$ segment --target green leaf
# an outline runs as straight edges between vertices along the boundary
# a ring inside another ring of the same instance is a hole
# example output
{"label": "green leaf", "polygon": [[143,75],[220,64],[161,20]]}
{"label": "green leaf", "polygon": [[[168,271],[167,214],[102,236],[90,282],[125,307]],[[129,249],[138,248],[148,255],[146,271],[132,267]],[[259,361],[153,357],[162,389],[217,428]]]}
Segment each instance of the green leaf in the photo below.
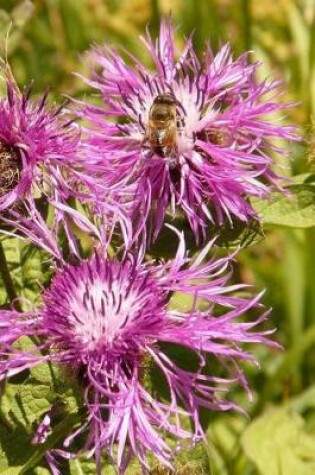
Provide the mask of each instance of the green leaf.
{"label": "green leaf", "polygon": [[221,475],[240,474],[244,475],[248,473],[247,468],[249,463],[244,455],[240,456],[240,446],[239,442],[240,436],[247,422],[246,417],[239,417],[235,414],[231,413],[225,413],[217,416],[212,414],[208,415],[211,419],[207,429],[207,436],[209,447],[209,464],[212,470],[210,475]]}
{"label": "green leaf", "polygon": [[295,184],[288,187],[289,196],[279,192],[275,192],[269,200],[252,200],[252,203],[255,209],[260,216],[264,225],[280,226],[298,228],[307,228],[315,226],[315,183],[305,183],[299,184]]}
{"label": "green leaf", "polygon": [[301,371],[302,365],[305,359],[305,356],[315,344],[315,325],[312,325],[305,330],[298,341],[292,346],[285,351],[280,359],[278,364],[270,375],[264,386],[261,390],[261,397],[267,399],[272,392],[276,389],[280,391],[283,384],[297,372]]}
{"label": "green leaf", "polygon": [[47,451],[61,443],[64,438],[71,432],[78,421],[78,415],[70,414],[62,420],[54,429],[53,433],[50,435],[45,443],[37,446],[35,451],[25,464],[22,469],[19,473],[21,475],[27,473],[29,469],[37,466],[41,462],[43,457]]}
{"label": "green leaf", "polygon": [[17,475],[18,471],[19,471],[19,467],[13,467],[3,470],[2,471],[0,466],[0,471],[1,475]]}
{"label": "green leaf", "polygon": [[[46,254],[41,250],[19,239],[8,237],[1,239],[2,246],[6,257],[7,264],[17,297],[21,299],[20,303],[22,307],[29,308],[28,302],[38,303],[40,299],[40,285],[47,281],[50,275],[49,262]],[[2,285],[0,285],[0,305],[3,305],[9,301]]]}
{"label": "green leaf", "polygon": [[310,409],[315,410],[315,385],[313,385],[307,388],[307,389],[290,400],[290,404],[293,409],[298,412],[303,412]]}
{"label": "green leaf", "polygon": [[[4,393],[1,400],[0,425],[0,474],[4,473],[13,466],[18,474],[26,473],[30,469],[37,468],[42,464],[45,452],[51,448],[58,448],[65,436],[69,434],[80,419],[79,408],[83,406],[81,392],[75,377],[64,370],[49,364],[44,363],[30,371],[26,371],[12,378],[6,383]],[[34,434],[43,417],[53,406],[55,410],[52,419],[52,430],[45,444],[33,445],[31,442]]]}
{"label": "green leaf", "polygon": [[263,415],[252,422],[244,432],[241,441],[246,454],[255,464],[262,475],[295,475],[299,474],[308,475],[313,475],[315,472],[315,439],[305,431],[303,418],[285,408],[275,408],[267,411]]}

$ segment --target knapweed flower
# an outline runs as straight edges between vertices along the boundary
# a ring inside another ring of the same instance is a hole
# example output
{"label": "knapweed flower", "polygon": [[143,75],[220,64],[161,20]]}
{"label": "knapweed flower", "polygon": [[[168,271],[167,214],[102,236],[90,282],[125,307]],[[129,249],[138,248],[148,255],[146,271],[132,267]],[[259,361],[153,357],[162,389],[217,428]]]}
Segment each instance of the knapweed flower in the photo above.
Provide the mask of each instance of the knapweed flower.
{"label": "knapweed flower", "polygon": [[[32,89],[30,86],[21,93],[8,66],[5,77],[8,95],[0,100],[0,211],[2,212],[12,207],[31,195],[35,188],[43,192],[51,189],[53,183],[60,184],[60,171],[58,167],[67,165],[75,155],[79,138],[78,128],[69,125],[70,119],[63,114],[63,107],[59,108],[47,105],[47,93],[38,100],[32,100],[31,95]],[[56,187],[56,191],[63,192]]]}
{"label": "knapweed flower", "polygon": [[[246,380],[239,363],[243,360],[254,360],[253,356],[241,346],[246,343],[274,344],[267,338],[270,331],[253,329],[268,317],[259,303],[260,296],[249,299],[233,294],[241,289],[242,285],[226,285],[229,277],[229,258],[206,260],[211,242],[194,261],[187,257],[182,237],[174,260],[157,263],[143,260],[141,254],[127,254],[121,260],[106,258],[99,252],[88,259],[79,261],[76,265],[62,263],[42,299],[42,306],[36,311],[21,313],[13,310],[0,311],[0,380],[5,380],[26,369],[50,361],[79,371],[87,413],[86,419],[65,440],[62,448],[48,454],[50,465],[54,463],[54,457],[66,450],[70,452],[73,441],[86,435],[85,450],[97,459],[97,473],[101,473],[101,452],[105,452],[118,467],[119,472],[123,474],[133,454],[140,460],[144,472],[148,469],[147,454],[151,453],[170,469],[174,448],[167,442],[166,435],[171,436],[178,442],[185,440],[195,443],[204,436],[199,417],[200,408],[223,411],[235,408],[234,404],[225,399],[224,394],[230,386],[238,383],[247,389]],[[189,360],[196,354],[195,367],[186,368],[172,360],[170,348],[188,352]],[[46,414],[34,439],[38,443],[42,443],[50,429],[50,417]],[[33,350],[22,350],[17,341],[26,336],[39,339],[38,348]],[[175,292],[191,297],[191,303],[185,308],[180,308],[172,301]],[[227,374],[209,374],[208,359],[217,360]],[[246,311],[254,309],[261,315],[257,319],[249,322],[239,321]],[[148,382],[148,376],[154,372],[159,375],[159,384],[155,386]],[[191,418],[193,430],[184,422],[187,417]],[[158,392],[164,384],[164,393]]]}
{"label": "knapweed flower", "polygon": [[[85,146],[80,137],[80,128],[75,124],[63,105],[58,107],[47,104],[47,92],[37,100],[31,97],[32,86],[21,92],[8,65],[4,77],[7,88],[7,94],[5,98],[0,99],[0,212],[2,221],[14,228],[34,241],[39,242],[39,235],[45,232],[45,222],[41,215],[41,208],[51,204],[54,211],[54,226],[57,232],[61,224],[69,238],[69,242],[74,243],[73,234],[70,221],[74,222],[85,231],[95,233],[96,228],[91,225],[92,217],[88,220],[68,203],[73,197],[91,208],[94,213],[101,217],[106,226],[105,233],[112,229],[118,220],[122,224],[121,229],[126,242],[129,238],[128,225],[129,221],[125,219],[117,204],[103,200],[106,193],[102,184],[97,184],[93,176],[93,165],[85,151]],[[98,205],[98,194],[102,195],[102,206]],[[38,197],[42,199],[39,207],[35,204]],[[80,158],[84,154],[84,161]]]}
{"label": "knapweed flower", "polygon": [[[280,185],[281,179],[272,168],[277,154],[284,155],[285,149],[274,143],[274,139],[297,140],[293,127],[277,124],[272,114],[281,112],[291,105],[278,102],[279,82],[268,81],[258,82],[256,76],[259,65],[248,63],[247,54],[233,60],[229,44],[224,46],[215,56],[208,44],[201,62],[193,48],[191,37],[186,40],[182,51],[177,53],[174,42],[174,29],[171,23],[162,21],[158,41],[153,41],[149,34],[141,39],[152,58],[155,67],[154,71],[149,70],[133,56],[129,54],[127,63],[114,49],[107,46],[94,48],[91,54],[92,66],[95,71],[88,83],[100,92],[104,104],[98,107],[87,104],[80,113],[90,123],[88,132],[90,143],[101,148],[105,179],[117,184],[125,185],[129,183],[134,203],[132,208],[128,199],[128,209],[134,221],[150,213],[150,235],[154,240],[162,227],[167,209],[174,213],[176,208],[182,210],[186,216],[197,240],[205,235],[210,222],[219,225],[226,221],[232,225],[235,218],[245,222],[256,216],[248,198],[256,196],[261,197],[269,194],[271,185]],[[118,188],[117,199],[123,201],[125,195],[120,196]]]}
{"label": "knapweed flower", "polygon": [[[71,178],[71,171],[75,169],[75,159],[80,137],[79,128],[71,123],[70,119],[64,111],[64,107],[49,106],[47,102],[48,93],[43,94],[38,100],[31,97],[32,89],[32,84],[22,92],[18,87],[10,69],[7,64],[3,77],[7,90],[6,97],[0,99],[0,207],[1,221],[10,227],[8,228],[1,227],[1,233],[12,232],[7,230],[14,229],[38,242],[45,227],[45,222],[41,213],[48,203],[54,203],[55,216],[54,221],[57,230],[60,222],[64,224],[66,231],[69,229],[65,217],[67,211],[78,220],[80,214],[65,205],[68,199],[76,196],[75,188],[70,186],[68,182]],[[38,198],[42,199],[37,207]]]}

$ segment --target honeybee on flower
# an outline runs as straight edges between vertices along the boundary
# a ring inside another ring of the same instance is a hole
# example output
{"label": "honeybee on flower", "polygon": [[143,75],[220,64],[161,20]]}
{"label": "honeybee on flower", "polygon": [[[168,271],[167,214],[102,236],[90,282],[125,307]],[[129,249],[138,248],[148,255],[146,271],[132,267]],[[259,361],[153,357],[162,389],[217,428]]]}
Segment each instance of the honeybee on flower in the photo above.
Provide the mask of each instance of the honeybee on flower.
{"label": "honeybee on flower", "polygon": [[[186,40],[182,51],[177,52],[174,41],[174,28],[171,22],[163,20],[158,38],[155,42],[148,33],[141,40],[151,55],[155,67],[154,71],[149,70],[131,54],[126,62],[119,53],[107,45],[94,48],[90,54],[94,72],[87,82],[101,93],[103,105],[96,106],[85,103],[78,114],[85,117],[89,143],[100,150],[99,171],[117,190],[116,201],[123,203],[132,223],[150,219],[149,240],[157,239],[167,212],[183,211],[197,240],[205,237],[210,223],[220,226],[227,221],[232,227],[234,218],[246,222],[257,217],[248,198],[268,196],[273,186],[281,186],[282,178],[273,169],[277,155],[286,153],[273,139],[299,140],[293,127],[276,123],[270,115],[291,106],[274,100],[279,94],[279,81],[258,81],[255,76],[260,65],[249,62],[246,54],[234,60],[229,44],[224,46],[215,56],[207,44],[201,61],[195,53],[191,36]],[[118,185],[126,187],[122,194]]]}

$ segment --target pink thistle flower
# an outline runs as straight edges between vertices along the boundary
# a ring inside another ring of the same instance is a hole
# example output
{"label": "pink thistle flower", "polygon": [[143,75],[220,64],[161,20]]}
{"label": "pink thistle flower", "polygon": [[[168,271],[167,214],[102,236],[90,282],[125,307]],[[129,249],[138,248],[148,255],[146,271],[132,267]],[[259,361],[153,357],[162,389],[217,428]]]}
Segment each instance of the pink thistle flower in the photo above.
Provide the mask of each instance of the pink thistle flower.
{"label": "pink thistle flower", "polygon": [[[267,314],[259,303],[260,296],[248,299],[232,295],[244,285],[227,285],[230,258],[205,260],[212,243],[207,246],[195,260],[188,259],[182,235],[175,259],[155,265],[143,260],[143,256],[127,254],[122,260],[106,259],[98,254],[75,265],[61,264],[49,287],[44,293],[42,307],[33,312],[0,311],[0,380],[4,380],[26,369],[50,360],[71,369],[77,368],[83,375],[85,404],[88,409],[86,418],[80,427],[68,436],[60,450],[49,452],[47,460],[57,470],[53,457],[70,452],[72,442],[80,435],[87,433],[84,449],[96,457],[97,473],[101,473],[100,454],[104,449],[123,474],[133,454],[138,458],[145,472],[148,468],[147,452],[154,454],[160,462],[171,468],[174,451],[166,442],[165,435],[169,434],[179,442],[185,440],[195,443],[204,436],[199,417],[200,407],[223,412],[237,407],[223,396],[230,386],[238,383],[248,390],[246,380],[240,366],[240,361],[254,361],[254,356],[241,346],[247,343],[259,343],[277,346],[267,338],[271,331],[254,331],[255,327],[266,319]],[[168,389],[169,399],[151,393],[145,382],[148,363],[162,375]],[[172,360],[165,350],[165,345],[197,354],[195,370],[182,368]],[[229,373],[226,378],[208,374],[205,368],[208,358],[216,358]],[[172,295],[178,291],[192,298],[192,307],[184,311],[172,305]],[[24,336],[38,337],[40,344],[32,350],[24,351],[16,343]],[[42,443],[50,429],[50,417],[46,414],[33,443]],[[247,323],[238,321],[248,310],[257,308],[261,316],[255,321]],[[191,417],[193,429],[189,431],[183,422],[187,417]],[[201,299],[204,305],[201,311],[197,304]]]}
{"label": "pink thistle flower", "polygon": [[23,200],[32,196],[35,188],[42,193],[55,191],[62,195],[62,188],[56,187],[61,184],[61,174],[59,168],[69,164],[75,155],[79,139],[79,128],[70,125],[70,119],[63,113],[63,106],[58,108],[47,105],[47,92],[37,101],[31,99],[31,86],[22,93],[16,83],[8,66],[6,72],[7,97],[0,100],[0,154],[1,158],[0,173],[0,211],[6,211]]}
{"label": "pink thistle flower", "polygon": [[[6,64],[5,77],[7,92],[6,97],[0,100],[0,205],[1,221],[8,226],[1,229],[1,233],[31,238],[35,242],[41,244],[45,239],[46,245],[51,236],[43,217],[43,212],[49,203],[54,205],[54,229],[57,233],[61,222],[67,234],[71,233],[66,214],[70,215],[79,225],[85,220],[80,214],[67,205],[67,200],[71,197],[80,196],[79,189],[72,186],[75,170],[76,156],[80,141],[80,130],[66,113],[63,106],[57,107],[48,105],[47,101],[48,93],[43,94],[37,101],[31,97],[32,85],[21,92],[16,83],[10,68]],[[53,254],[59,257],[58,246],[51,242],[48,247]]]}
{"label": "pink thistle flower", "polygon": [[[187,39],[181,52],[177,54],[174,42],[174,29],[171,23],[162,21],[159,37],[155,43],[149,33],[141,39],[152,58],[156,71],[150,71],[132,55],[128,55],[128,63],[113,49],[107,46],[94,48],[90,56],[97,70],[87,83],[101,92],[104,106],[98,107],[87,104],[80,113],[90,123],[88,132],[91,145],[99,147],[104,170],[104,179],[112,184],[129,185],[129,196],[133,195],[134,207],[127,199],[127,208],[133,221],[143,220],[151,209],[152,217],[150,237],[156,239],[169,209],[174,216],[176,208],[180,208],[186,216],[197,240],[201,234],[204,238],[210,222],[220,226],[227,219],[232,226],[235,218],[247,222],[256,215],[249,201],[249,197],[263,197],[268,195],[273,185],[280,186],[281,178],[272,169],[277,154],[284,155],[286,150],[273,143],[274,139],[298,140],[293,127],[276,124],[271,115],[283,111],[292,105],[277,102],[275,98],[279,95],[279,81],[264,81],[260,83],[255,78],[259,65],[247,63],[247,54],[233,60],[229,45],[224,46],[215,57],[207,44],[202,62],[199,60],[193,48],[191,37]],[[117,200],[124,201],[126,193],[117,191]]]}
{"label": "pink thistle flower", "polygon": [[[7,97],[0,100],[0,210],[2,222],[19,232],[18,236],[25,236],[40,245],[50,239],[50,234],[42,215],[42,209],[50,203],[54,214],[53,227],[55,235],[62,225],[74,252],[77,253],[71,222],[94,235],[99,234],[92,222],[92,217],[88,221],[84,216],[69,205],[69,198],[75,198],[98,214],[105,224],[103,231],[104,235],[112,233],[118,220],[121,225],[121,230],[126,243],[131,240],[130,224],[116,204],[103,200],[105,193],[104,186],[95,182],[93,164],[88,158],[84,142],[81,138],[80,128],[75,124],[63,106],[57,107],[47,105],[47,93],[37,100],[31,98],[31,86],[22,93],[18,87],[8,65],[6,71]],[[58,246],[55,246],[54,256],[59,256]],[[6,229],[1,229],[1,233],[14,234]],[[102,206],[99,205],[99,194],[102,194]],[[84,153],[86,159],[81,158]],[[50,251],[54,247],[50,245]]]}

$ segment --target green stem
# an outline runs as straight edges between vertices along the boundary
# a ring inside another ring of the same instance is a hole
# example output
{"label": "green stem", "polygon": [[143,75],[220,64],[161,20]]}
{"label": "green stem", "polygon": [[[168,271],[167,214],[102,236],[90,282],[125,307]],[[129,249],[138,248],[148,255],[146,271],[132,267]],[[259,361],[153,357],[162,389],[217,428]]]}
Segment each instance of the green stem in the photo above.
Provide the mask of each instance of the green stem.
{"label": "green stem", "polygon": [[152,16],[151,15],[150,29],[153,34],[154,35],[158,35],[160,22],[160,13],[159,0],[151,0]]}
{"label": "green stem", "polygon": [[241,0],[243,19],[243,24],[244,46],[246,51],[247,51],[251,50],[252,46],[252,32],[251,11],[251,0]]}
{"label": "green stem", "polygon": [[20,306],[17,301],[17,296],[12,278],[11,277],[10,273],[5,254],[2,243],[0,241],[0,274],[6,290],[8,298],[10,302],[15,301],[15,306],[18,310]]}
{"label": "green stem", "polygon": [[308,80],[309,90],[308,110],[309,114],[308,113],[307,121],[312,118],[315,112],[315,89],[314,85],[315,75],[315,21],[315,5],[313,5],[312,19],[311,23],[309,27],[309,45],[310,43],[309,52],[309,76]]}

